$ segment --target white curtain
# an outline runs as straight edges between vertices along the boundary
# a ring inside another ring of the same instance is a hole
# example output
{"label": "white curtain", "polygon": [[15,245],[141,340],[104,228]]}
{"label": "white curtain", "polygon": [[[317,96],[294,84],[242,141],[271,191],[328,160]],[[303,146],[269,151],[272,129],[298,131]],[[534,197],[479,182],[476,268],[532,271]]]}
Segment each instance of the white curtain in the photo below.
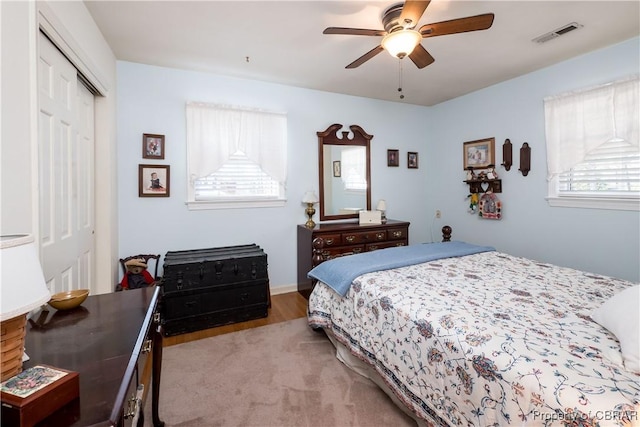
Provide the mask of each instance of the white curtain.
{"label": "white curtain", "polygon": [[241,151],[250,159],[261,166],[261,168],[275,180],[284,186],[286,179],[287,145],[287,122],[285,113],[273,112],[220,105],[197,103],[188,103],[186,107],[187,141],[188,173],[192,184],[198,179],[203,178],[217,171],[236,151]]}
{"label": "white curtain", "polygon": [[550,97],[544,99],[548,173],[548,179],[552,179],[555,175],[568,171],[574,166],[584,161],[587,154],[612,138],[620,138],[635,146],[640,146],[640,111],[639,107],[640,89],[638,75],[630,78],[591,89]]}

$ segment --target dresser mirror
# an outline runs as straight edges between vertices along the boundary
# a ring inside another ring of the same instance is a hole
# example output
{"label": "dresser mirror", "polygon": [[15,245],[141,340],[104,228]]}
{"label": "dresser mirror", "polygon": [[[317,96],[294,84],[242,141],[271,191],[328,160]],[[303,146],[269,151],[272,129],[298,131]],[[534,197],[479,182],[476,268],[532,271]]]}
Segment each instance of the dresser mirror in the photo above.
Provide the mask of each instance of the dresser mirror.
{"label": "dresser mirror", "polygon": [[373,136],[368,134],[360,127],[356,125],[350,125],[350,131],[341,131],[339,137],[338,132],[343,126],[339,124],[333,124],[324,131],[317,132],[319,145],[319,173],[320,221],[358,218],[360,210],[371,210],[370,147],[370,141]]}

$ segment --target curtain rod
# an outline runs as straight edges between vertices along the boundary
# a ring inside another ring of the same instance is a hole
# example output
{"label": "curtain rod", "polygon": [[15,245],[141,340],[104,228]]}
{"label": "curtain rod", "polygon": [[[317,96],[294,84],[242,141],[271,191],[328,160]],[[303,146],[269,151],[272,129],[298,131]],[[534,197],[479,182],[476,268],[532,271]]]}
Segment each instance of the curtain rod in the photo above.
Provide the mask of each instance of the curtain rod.
{"label": "curtain rod", "polygon": [[191,102],[187,102],[186,106],[202,107],[206,108],[217,109],[233,110],[237,111],[256,112],[270,114],[287,115],[287,112],[281,111],[269,110],[263,109],[256,107],[240,106],[225,104],[218,104],[202,102],[192,101]]}
{"label": "curtain rod", "polygon": [[551,95],[543,98],[544,101],[548,101],[561,98],[568,96],[581,94],[587,92],[605,88],[611,86],[622,84],[634,81],[640,79],[640,74],[634,74],[629,76],[613,81],[602,84],[574,90],[555,95]]}

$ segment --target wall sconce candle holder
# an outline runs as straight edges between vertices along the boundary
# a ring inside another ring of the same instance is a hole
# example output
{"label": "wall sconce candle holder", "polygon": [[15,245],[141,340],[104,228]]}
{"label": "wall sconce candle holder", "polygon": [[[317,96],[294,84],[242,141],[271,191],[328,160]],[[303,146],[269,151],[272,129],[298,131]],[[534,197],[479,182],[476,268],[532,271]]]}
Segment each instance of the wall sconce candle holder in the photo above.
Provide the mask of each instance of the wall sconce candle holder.
{"label": "wall sconce candle holder", "polygon": [[503,161],[502,166],[506,169],[504,170],[509,171],[512,165],[512,145],[510,141],[510,139],[506,139],[503,145]]}
{"label": "wall sconce candle holder", "polygon": [[527,142],[524,142],[520,150],[520,166],[519,170],[520,170],[523,176],[527,176],[530,170],[531,154],[531,149]]}

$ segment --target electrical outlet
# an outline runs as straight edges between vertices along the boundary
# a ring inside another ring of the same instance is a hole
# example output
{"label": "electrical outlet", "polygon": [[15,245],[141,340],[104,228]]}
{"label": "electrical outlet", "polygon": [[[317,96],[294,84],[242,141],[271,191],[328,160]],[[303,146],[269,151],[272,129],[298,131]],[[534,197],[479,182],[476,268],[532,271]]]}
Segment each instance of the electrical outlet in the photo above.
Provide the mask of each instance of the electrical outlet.
{"label": "electrical outlet", "polygon": [[441,218],[441,212],[439,209],[435,211],[435,216],[437,219]]}

